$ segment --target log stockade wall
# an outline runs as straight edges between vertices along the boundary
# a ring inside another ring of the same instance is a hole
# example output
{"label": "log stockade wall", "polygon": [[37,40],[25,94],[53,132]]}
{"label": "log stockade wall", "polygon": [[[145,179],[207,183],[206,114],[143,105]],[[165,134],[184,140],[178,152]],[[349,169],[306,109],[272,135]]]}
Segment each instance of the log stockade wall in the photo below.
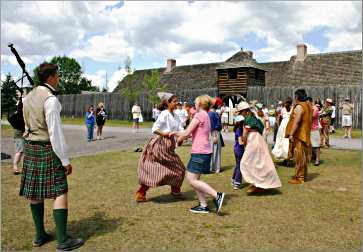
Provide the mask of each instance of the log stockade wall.
{"label": "log stockade wall", "polygon": [[[81,94],[59,95],[58,97],[62,105],[62,116],[79,118],[84,117],[88,106],[92,105],[95,109],[98,103],[103,102],[109,119],[131,120],[132,117],[131,110],[133,104],[129,102],[127,98],[123,97],[120,93],[97,93],[95,94]],[[198,95],[207,94],[211,96],[218,96],[218,88],[192,89],[186,89],[179,90],[174,92],[169,91],[177,95],[179,101],[193,101]],[[138,98],[137,101],[141,108],[143,116],[145,120],[151,120],[152,116],[152,111],[153,105],[149,103],[147,93],[141,93]]]}
{"label": "log stockade wall", "polygon": [[[313,87],[315,86],[299,87],[273,86],[273,87],[252,86],[248,87],[247,96],[247,100],[258,100],[266,104],[275,104],[279,100],[283,101],[288,97],[294,98],[294,93],[297,89],[302,88],[306,90],[308,95],[314,99],[320,97],[323,101],[327,98],[332,98],[337,107],[336,114],[336,125],[341,128],[341,112],[338,108],[340,102],[344,101],[345,97],[349,97],[354,106],[353,113],[353,127],[362,129],[362,104],[361,106],[362,91],[361,86],[354,85],[350,86],[344,86]],[[98,93],[96,94],[87,94],[59,95],[58,97],[62,105],[62,116],[72,117],[76,117],[80,118],[85,116],[85,111],[90,104],[96,107],[99,102],[103,102],[110,119],[132,120],[131,110],[132,104],[124,97],[118,93]],[[175,91],[170,91],[177,95],[180,101],[193,101],[198,95],[207,94],[213,96],[218,95],[218,88],[192,89],[186,89]],[[149,103],[147,93],[141,93],[137,101],[141,107],[143,116],[145,120],[151,120],[152,112],[152,104]]]}
{"label": "log stockade wall", "polygon": [[346,97],[350,97],[352,105],[354,106],[352,119],[353,123],[353,128],[357,128],[362,129],[362,90],[361,86],[355,85],[346,85],[342,86],[337,86],[315,87],[314,86],[292,87],[281,86],[265,87],[252,86],[248,87],[247,98],[248,101],[253,100],[258,100],[265,104],[275,104],[279,100],[285,101],[288,96],[294,99],[294,92],[298,89],[305,89],[308,95],[314,99],[319,98],[324,102],[326,98],[331,98],[335,104],[336,108],[336,118],[335,125],[341,128],[341,121],[342,119],[341,110],[338,109],[339,103],[343,102]]}

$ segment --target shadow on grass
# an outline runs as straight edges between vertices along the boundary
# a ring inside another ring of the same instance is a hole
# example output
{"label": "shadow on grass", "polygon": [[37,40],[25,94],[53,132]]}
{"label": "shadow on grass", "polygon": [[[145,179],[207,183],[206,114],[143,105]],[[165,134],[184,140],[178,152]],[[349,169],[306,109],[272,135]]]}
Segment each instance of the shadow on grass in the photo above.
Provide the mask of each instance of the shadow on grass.
{"label": "shadow on grass", "polygon": [[69,234],[74,237],[80,237],[86,241],[93,236],[98,236],[103,234],[112,232],[118,228],[122,223],[122,218],[106,218],[104,212],[96,212],[93,216],[70,222],[68,224],[67,230],[69,230]]}
{"label": "shadow on grass", "polygon": [[169,193],[167,194],[163,194],[155,197],[149,198],[149,201],[157,203],[162,204],[172,203],[182,201],[193,201],[196,199],[196,195],[194,191],[193,190],[190,190],[186,191],[181,191],[182,195],[177,197],[173,196]]}
{"label": "shadow on grass", "polygon": [[260,197],[269,196],[282,195],[283,193],[278,189],[267,189],[263,192],[259,193],[246,194],[249,196],[255,196]]}
{"label": "shadow on grass", "polygon": [[308,173],[307,177],[306,182],[312,181],[313,180],[321,174],[319,173]]}

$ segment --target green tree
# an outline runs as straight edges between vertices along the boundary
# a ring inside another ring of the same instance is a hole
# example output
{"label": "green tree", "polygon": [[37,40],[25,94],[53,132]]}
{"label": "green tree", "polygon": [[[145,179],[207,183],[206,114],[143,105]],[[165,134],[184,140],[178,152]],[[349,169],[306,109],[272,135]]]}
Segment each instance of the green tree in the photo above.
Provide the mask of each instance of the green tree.
{"label": "green tree", "polygon": [[79,83],[79,89],[82,91],[97,91],[99,90],[98,87],[94,86],[92,86],[92,81],[87,79],[88,78],[82,77]]}
{"label": "green tree", "polygon": [[[59,67],[60,83],[59,92],[62,94],[78,94],[82,91],[98,91],[97,87],[93,86],[91,81],[84,77],[82,77],[82,73],[80,64],[73,58],[65,56],[56,56],[51,59],[50,63],[57,64]],[[40,83],[38,75],[39,67],[37,67],[33,70],[34,74],[33,79],[35,85],[39,85]]]}
{"label": "green tree", "polygon": [[1,118],[6,111],[8,118],[10,114],[10,113],[16,110],[17,96],[16,90],[15,83],[10,73],[8,73],[5,80],[1,82]]}
{"label": "green tree", "polygon": [[168,86],[167,84],[161,84],[160,81],[160,75],[158,70],[154,69],[152,69],[150,76],[149,74],[145,74],[143,84],[143,86],[148,93],[148,99],[151,104],[155,104],[159,102],[160,100],[158,96],[157,97],[157,92],[164,92],[167,90]]}

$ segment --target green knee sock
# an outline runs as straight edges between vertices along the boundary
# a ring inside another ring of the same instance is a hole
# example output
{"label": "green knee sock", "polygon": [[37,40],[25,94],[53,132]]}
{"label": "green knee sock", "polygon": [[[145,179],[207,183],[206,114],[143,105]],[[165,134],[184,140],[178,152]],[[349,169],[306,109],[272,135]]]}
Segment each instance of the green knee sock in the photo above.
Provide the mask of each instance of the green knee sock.
{"label": "green knee sock", "polygon": [[57,242],[59,243],[63,243],[66,241],[67,237],[67,223],[68,209],[54,209],[53,212],[54,219],[56,226],[56,234]]}
{"label": "green knee sock", "polygon": [[39,239],[45,235],[44,222],[44,202],[36,204],[30,204],[33,220],[35,225],[36,233],[36,239]]}

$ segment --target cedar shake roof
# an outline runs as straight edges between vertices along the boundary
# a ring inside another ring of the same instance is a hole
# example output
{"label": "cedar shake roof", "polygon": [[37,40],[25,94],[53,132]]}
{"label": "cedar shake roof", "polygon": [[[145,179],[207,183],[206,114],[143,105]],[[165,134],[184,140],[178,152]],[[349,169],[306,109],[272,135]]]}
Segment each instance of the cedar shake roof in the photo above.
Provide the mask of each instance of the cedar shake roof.
{"label": "cedar shake roof", "polygon": [[[304,61],[296,61],[296,56],[292,56],[289,61],[262,63],[258,63],[254,60],[248,58],[248,54],[240,51],[231,57],[225,62],[179,66],[176,66],[171,72],[165,73],[165,68],[155,68],[160,72],[161,83],[169,85],[169,92],[178,89],[199,89],[217,87],[217,73],[216,69],[220,69],[226,66],[249,66],[267,71],[266,74],[266,86],[317,86],[340,85],[360,85],[362,80],[362,50],[314,54],[308,54]],[[130,84],[129,80],[129,75],[122,80],[121,85],[141,85],[145,74],[150,74],[152,69],[147,69],[143,70],[137,70],[132,74],[136,77]],[[112,93],[119,92],[121,86],[117,86]]]}

